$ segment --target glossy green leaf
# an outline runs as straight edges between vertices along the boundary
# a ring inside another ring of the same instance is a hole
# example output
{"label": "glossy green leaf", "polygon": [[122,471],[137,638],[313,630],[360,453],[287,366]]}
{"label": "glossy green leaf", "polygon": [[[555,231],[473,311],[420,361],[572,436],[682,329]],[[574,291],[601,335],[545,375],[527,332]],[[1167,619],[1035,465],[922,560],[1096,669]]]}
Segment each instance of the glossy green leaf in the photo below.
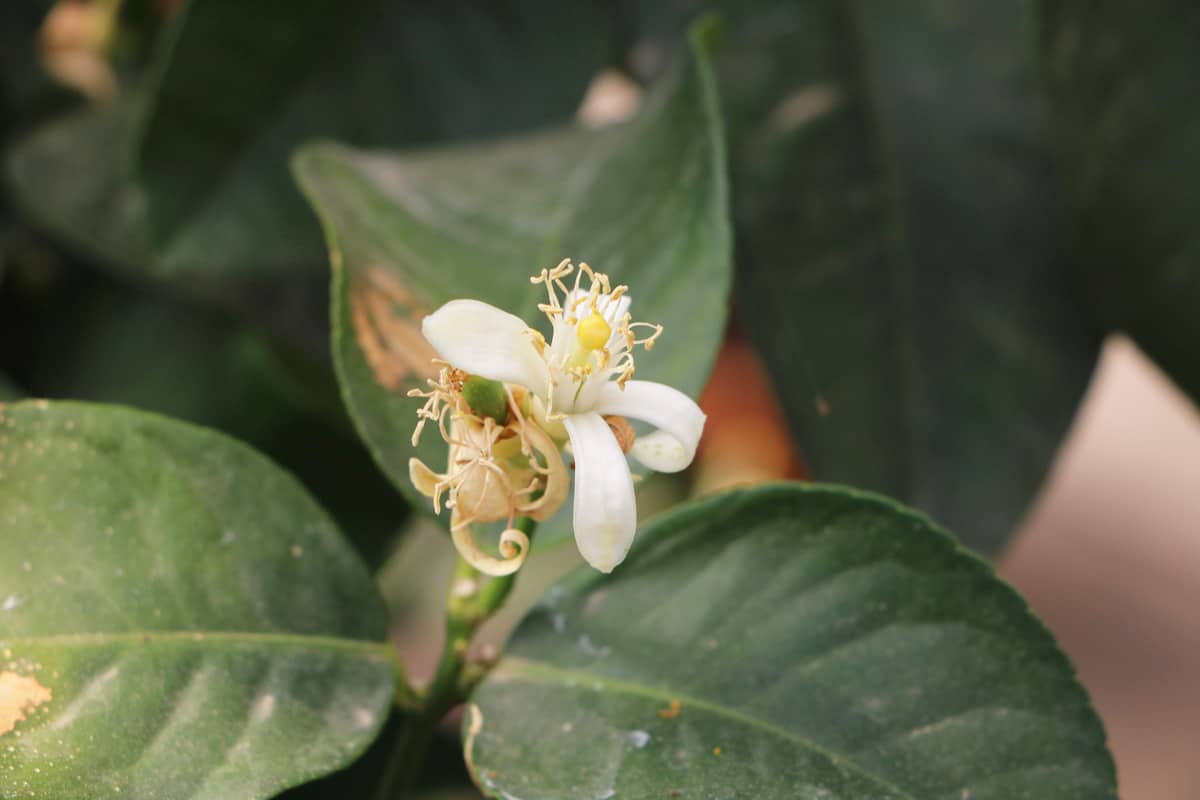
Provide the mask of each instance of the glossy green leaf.
{"label": "glossy green leaf", "polygon": [[9,693],[0,696],[0,796],[11,797],[263,798],[346,765],[367,747],[386,718],[396,679],[383,606],[367,572],[324,513],[289,476],[248,448],[204,429],[116,407],[33,401],[0,408],[0,517],[5,531],[0,543],[0,677]]}
{"label": "glossy green leaf", "polygon": [[[1035,82],[1036,50],[1034,7],[1029,0],[910,3],[758,0],[716,3],[730,24],[716,67],[730,130],[730,162],[739,235],[740,314],[766,361],[795,436],[815,477],[876,490],[917,505],[983,551],[995,552],[1011,533],[1040,485],[1082,395],[1097,354],[1097,341],[1073,296],[1060,254],[1048,132]],[[634,56],[644,56],[673,24],[666,11],[684,4],[636,3]]]}
{"label": "glossy green leaf", "polygon": [[1101,1],[1042,0],[1043,55],[1071,220],[1070,253],[1081,289],[1105,326],[1126,331],[1196,400],[1200,401],[1200,363],[1195,352],[1200,336],[1200,239],[1195,221],[1200,208],[1200,113],[1196,102],[1200,57],[1196,47],[1200,7],[1185,0],[1166,0],[1138,5]]}
{"label": "glossy green leaf", "polygon": [[532,127],[565,116],[573,109],[605,55],[604,19],[589,5],[503,0],[455,0],[433,4],[379,0],[314,0],[298,4],[290,0],[190,0],[170,36],[135,147],[135,172],[147,198],[148,234],[163,270],[278,274],[323,264],[320,232],[287,172],[290,151],[306,139],[323,135],[367,146],[397,146],[496,134]]}
{"label": "glossy green leaf", "polygon": [[1067,660],[1015,591],[927,519],[882,498],[827,486],[778,485],[717,495],[663,515],[641,532],[629,559],[608,578],[586,568],[549,592],[513,636],[505,656],[475,694],[464,724],[466,758],[476,780],[491,796],[527,800],[686,797],[950,800],[1034,797],[1046,800],[1116,798],[1115,776],[1103,729]]}
{"label": "glossy green leaf", "polygon": [[421,315],[453,298],[482,299],[535,323],[545,289],[530,284],[529,276],[567,256],[585,262],[630,287],[635,318],[663,323],[665,332],[653,351],[639,358],[637,376],[670,384],[694,395],[703,386],[725,326],[730,266],[730,245],[721,125],[704,42],[695,34],[691,51],[633,124],[603,131],[561,130],[488,145],[399,154],[355,150],[341,145],[319,144],[302,149],[294,162],[298,179],[323,221],[334,262],[333,337],[335,361],[347,403],[365,441],[397,486],[409,493],[408,460],[414,455],[439,468],[445,461],[445,446],[431,430],[416,450],[409,443],[420,402],[404,395],[430,371],[433,352],[419,333]]}

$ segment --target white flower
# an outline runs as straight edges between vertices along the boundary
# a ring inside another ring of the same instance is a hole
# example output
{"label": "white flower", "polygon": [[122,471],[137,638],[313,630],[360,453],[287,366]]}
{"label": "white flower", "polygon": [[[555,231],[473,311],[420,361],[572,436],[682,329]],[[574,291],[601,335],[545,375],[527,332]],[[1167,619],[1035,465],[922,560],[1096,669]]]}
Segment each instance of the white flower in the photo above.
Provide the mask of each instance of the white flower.
{"label": "white flower", "polygon": [[[532,419],[560,443],[569,439],[575,462],[574,530],[580,553],[594,568],[608,573],[625,558],[636,531],[636,511],[633,480],[624,451],[656,472],[679,472],[692,462],[706,416],[686,394],[663,384],[632,380],[636,345],[650,349],[662,330],[661,326],[630,322],[630,298],[624,285],[611,288],[607,277],[581,263],[571,290],[562,281],[575,270],[568,259],[530,280],[546,285],[549,302],[538,307],[550,320],[554,331],[550,343],[518,317],[476,300],[452,300],[423,320],[423,334],[443,359],[464,372],[527,389]],[[632,441],[626,417],[645,421],[659,430]],[[586,290],[579,285],[585,276],[592,282]],[[637,338],[635,330],[647,331],[643,338]]]}

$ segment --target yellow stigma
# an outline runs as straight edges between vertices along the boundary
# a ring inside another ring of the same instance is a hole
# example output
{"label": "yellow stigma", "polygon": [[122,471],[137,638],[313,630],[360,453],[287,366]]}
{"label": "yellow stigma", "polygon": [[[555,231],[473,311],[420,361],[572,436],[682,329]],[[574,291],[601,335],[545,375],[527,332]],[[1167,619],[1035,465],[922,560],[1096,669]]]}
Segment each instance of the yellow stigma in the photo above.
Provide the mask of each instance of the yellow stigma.
{"label": "yellow stigma", "polygon": [[606,346],[611,336],[612,330],[603,316],[597,311],[593,310],[591,314],[580,322],[577,329],[579,343],[586,351],[592,351]]}

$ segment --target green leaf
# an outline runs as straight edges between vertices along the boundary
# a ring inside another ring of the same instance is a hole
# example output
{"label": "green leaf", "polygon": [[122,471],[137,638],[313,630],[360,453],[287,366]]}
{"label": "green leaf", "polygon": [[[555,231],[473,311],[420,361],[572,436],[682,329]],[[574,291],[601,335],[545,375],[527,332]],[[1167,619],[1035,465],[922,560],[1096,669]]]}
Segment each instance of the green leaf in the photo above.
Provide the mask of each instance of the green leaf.
{"label": "green leaf", "polygon": [[[190,294],[264,324],[272,334],[320,355],[326,351],[325,325],[327,292],[319,228],[287,173],[291,148],[313,135],[340,136],[357,143],[399,145],[491,135],[533,126],[568,115],[603,58],[604,20],[588,8],[572,9],[547,2],[457,2],[426,6],[370,0],[297,4],[277,0],[248,4],[217,0],[192,0],[178,16],[158,57],[157,79],[116,103],[67,116],[34,131],[6,153],[6,180],[16,205],[37,225],[88,258],[137,279],[155,275]],[[561,35],[541,37],[542,24],[556,24]]]}
{"label": "green leaf", "polygon": [[746,228],[752,254],[742,299],[806,458],[818,478],[858,485],[902,498],[941,520],[986,553],[999,550],[1039,488],[1085,388],[1099,345],[1072,295],[1057,240],[1055,199],[1045,129],[1033,80],[1034,32],[1028,3],[974,0],[950,15],[937,2],[831,11],[808,28],[811,44],[789,43],[794,50],[821,54],[789,74],[793,90],[750,137],[761,136],[762,152],[741,151],[744,180],[760,194],[747,207]]}
{"label": "green leaf", "polygon": [[290,152],[304,140],[318,136],[344,139],[366,146],[398,146],[503,133],[542,124],[569,114],[606,54],[603,18],[589,5],[536,2],[460,0],[435,4],[389,2],[385,0],[315,0],[300,4],[287,0],[190,0],[170,36],[135,147],[135,174],[148,199],[148,232],[163,270],[279,274],[322,263],[320,233],[287,171]]}
{"label": "green leaf", "polygon": [[506,655],[476,692],[464,724],[466,758],[476,780],[493,797],[547,798],[709,797],[854,799],[1116,798],[1115,776],[1103,729],[1064,655],[1012,588],[925,518],[882,498],[827,486],[780,485],[718,495],[666,514],[643,530],[630,558],[608,578],[586,569],[551,590],[513,636]]}
{"label": "green leaf", "polygon": [[46,124],[13,145],[5,155],[5,178],[12,200],[23,213],[43,229],[78,252],[127,272],[137,272],[147,264],[150,256],[139,244],[140,213],[134,189],[124,178],[118,155],[127,136],[132,107],[128,102],[117,102],[91,110],[77,111]]}
{"label": "green leaf", "polygon": [[[157,269],[154,255],[144,246],[145,204],[126,172],[119,154],[126,148],[136,104],[128,99],[95,109],[76,112],[42,126],[15,144],[5,155],[5,181],[20,212],[38,228],[65,245],[76,255],[129,281],[144,283]],[[324,352],[324,311],[319,309],[328,291],[317,275],[294,275],[285,282],[252,276],[212,276],[201,271],[171,279],[178,291],[261,324],[272,335],[315,357]]]}
{"label": "green leaf", "polygon": [[1196,103],[1196,75],[1200,62],[1195,45],[1200,6],[1181,0],[1166,0],[1139,7],[1109,1],[1042,0],[1043,55],[1071,220],[1070,255],[1088,302],[1106,327],[1127,331],[1195,400],[1200,401],[1200,364],[1196,357],[1196,342],[1200,340],[1200,320],[1194,311],[1200,299],[1200,242],[1195,223],[1200,204],[1200,111]]}
{"label": "green leaf", "polygon": [[293,479],[251,450],[218,434],[155,416],[113,407],[36,401],[0,408],[0,520],[1,679],[11,691],[0,704],[1,796],[261,798],[339,768],[364,751],[385,721],[396,681],[383,606],[368,574],[331,522]]}
{"label": "green leaf", "polygon": [[[730,158],[739,242],[739,310],[766,362],[803,455],[817,479],[852,484],[901,498],[931,514],[985,552],[998,550],[1037,492],[1085,388],[1098,350],[1059,254],[1049,137],[1034,80],[1036,44],[1032,4],[1026,0],[972,0],[949,7],[938,0],[911,2],[717,2],[729,29],[716,66],[730,129]],[[650,32],[669,26],[658,3],[634,3]]]}
{"label": "green leaf", "polygon": [[724,331],[730,271],[730,244],[721,124],[705,45],[696,34],[690,52],[633,124],[603,131],[560,130],[493,144],[402,154],[361,151],[330,143],[303,148],[294,160],[297,177],[323,221],[333,260],[333,349],[346,401],[363,437],[393,482],[412,497],[407,464],[413,455],[438,468],[445,461],[445,446],[431,430],[415,450],[409,443],[420,402],[404,395],[430,371],[433,352],[419,333],[422,314],[453,298],[482,299],[534,323],[545,289],[529,284],[529,276],[567,256],[588,262],[630,288],[635,318],[663,323],[665,332],[653,351],[639,359],[638,374],[696,395],[704,383]]}

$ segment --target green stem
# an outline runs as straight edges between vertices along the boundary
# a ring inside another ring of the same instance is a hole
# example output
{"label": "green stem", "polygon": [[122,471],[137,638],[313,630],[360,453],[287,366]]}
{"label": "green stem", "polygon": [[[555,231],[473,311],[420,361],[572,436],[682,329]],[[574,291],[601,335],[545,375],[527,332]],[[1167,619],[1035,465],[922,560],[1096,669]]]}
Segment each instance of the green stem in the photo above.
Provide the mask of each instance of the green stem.
{"label": "green stem", "polygon": [[[446,713],[467,699],[468,690],[477,680],[463,680],[467,665],[466,655],[472,639],[478,628],[502,606],[515,584],[516,574],[489,579],[480,587],[482,573],[458,557],[446,601],[445,637],[440,658],[432,680],[420,699],[416,713],[407,720],[385,772],[376,795],[377,800],[397,800],[408,796],[419,775],[429,746],[437,726]],[[525,516],[518,521],[517,527],[532,539],[537,522]],[[462,591],[464,587],[477,587],[470,591]]]}

